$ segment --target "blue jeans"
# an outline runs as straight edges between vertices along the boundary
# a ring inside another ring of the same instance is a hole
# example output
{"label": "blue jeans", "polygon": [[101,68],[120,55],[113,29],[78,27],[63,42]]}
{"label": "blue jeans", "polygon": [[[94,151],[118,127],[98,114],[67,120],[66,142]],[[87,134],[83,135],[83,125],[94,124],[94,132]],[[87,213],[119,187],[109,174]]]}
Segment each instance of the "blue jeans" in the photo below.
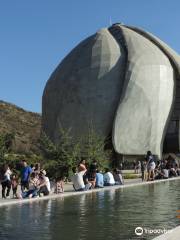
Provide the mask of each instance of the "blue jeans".
{"label": "blue jeans", "polygon": [[36,197],[37,195],[37,189],[32,189],[34,190],[30,190],[26,192],[24,192],[22,193],[22,197],[25,198],[29,197],[30,194],[32,194],[32,197]]}

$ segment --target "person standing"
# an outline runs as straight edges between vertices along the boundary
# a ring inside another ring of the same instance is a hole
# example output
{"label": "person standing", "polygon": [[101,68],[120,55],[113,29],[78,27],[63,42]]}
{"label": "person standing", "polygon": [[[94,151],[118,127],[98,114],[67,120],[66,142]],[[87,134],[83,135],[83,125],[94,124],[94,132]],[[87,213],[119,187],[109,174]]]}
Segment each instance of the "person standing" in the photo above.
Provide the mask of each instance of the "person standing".
{"label": "person standing", "polygon": [[63,177],[58,177],[56,180],[56,184],[54,193],[59,194],[59,193],[63,193],[64,191],[64,184]]}
{"label": "person standing", "polygon": [[155,176],[154,171],[156,166],[155,164],[154,157],[151,152],[152,151],[148,151],[146,156],[147,164],[148,177],[147,181],[155,180],[154,179],[154,174]]}
{"label": "person standing", "polygon": [[41,167],[40,163],[36,163],[34,169],[34,171],[38,177],[39,174],[41,169]]}
{"label": "person standing", "polygon": [[[9,196],[11,188],[11,181],[10,177],[12,173],[8,165],[5,165],[3,169],[2,176],[1,185],[2,183],[2,198],[8,198],[11,196]],[[7,191],[6,193],[6,189],[7,187]]]}
{"label": "person standing", "polygon": [[14,174],[12,176],[11,182],[13,193],[13,198],[16,198],[17,196],[18,181],[17,175],[15,174]]}
{"label": "person standing", "polygon": [[29,190],[29,183],[30,175],[32,171],[32,170],[30,166],[29,167],[26,161],[24,159],[22,162],[21,178],[21,189],[23,193],[25,189]]}
{"label": "person standing", "polygon": [[137,164],[137,173],[138,175],[141,169],[141,163],[138,159]]}

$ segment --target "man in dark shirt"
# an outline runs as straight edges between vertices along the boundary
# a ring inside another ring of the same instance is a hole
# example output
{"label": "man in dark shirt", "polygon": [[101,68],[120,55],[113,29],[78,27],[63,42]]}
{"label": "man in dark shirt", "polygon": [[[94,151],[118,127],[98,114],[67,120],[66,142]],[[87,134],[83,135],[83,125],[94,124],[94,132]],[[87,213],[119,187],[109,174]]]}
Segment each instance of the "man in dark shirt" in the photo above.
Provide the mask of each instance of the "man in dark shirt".
{"label": "man in dark shirt", "polygon": [[96,172],[97,168],[98,170],[98,165],[96,160],[92,160],[94,161],[90,164],[90,169],[89,167],[90,172]]}

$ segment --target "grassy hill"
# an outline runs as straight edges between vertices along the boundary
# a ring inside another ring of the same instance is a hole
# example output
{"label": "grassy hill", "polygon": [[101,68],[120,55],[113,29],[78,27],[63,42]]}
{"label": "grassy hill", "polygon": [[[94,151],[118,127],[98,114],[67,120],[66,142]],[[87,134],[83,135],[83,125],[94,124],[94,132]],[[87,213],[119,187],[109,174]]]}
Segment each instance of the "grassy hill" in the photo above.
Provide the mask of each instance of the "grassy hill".
{"label": "grassy hill", "polygon": [[41,125],[41,115],[36,113],[25,111],[25,110],[14,105],[0,100],[0,135],[7,133],[13,134],[14,136],[13,144],[12,149],[13,147],[13,152],[18,153],[35,153],[35,154],[39,152],[38,141],[40,135]]}

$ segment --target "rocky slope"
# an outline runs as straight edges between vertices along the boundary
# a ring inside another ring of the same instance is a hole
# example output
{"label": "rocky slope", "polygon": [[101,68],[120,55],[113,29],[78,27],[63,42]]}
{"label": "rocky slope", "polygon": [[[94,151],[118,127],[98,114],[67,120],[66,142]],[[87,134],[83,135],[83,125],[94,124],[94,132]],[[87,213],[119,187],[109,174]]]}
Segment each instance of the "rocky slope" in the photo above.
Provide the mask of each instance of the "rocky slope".
{"label": "rocky slope", "polygon": [[38,153],[39,151],[38,140],[40,135],[41,125],[41,115],[36,113],[25,111],[25,110],[14,105],[0,100],[0,135],[7,133],[13,134],[14,135],[13,146],[13,151],[17,153]]}

